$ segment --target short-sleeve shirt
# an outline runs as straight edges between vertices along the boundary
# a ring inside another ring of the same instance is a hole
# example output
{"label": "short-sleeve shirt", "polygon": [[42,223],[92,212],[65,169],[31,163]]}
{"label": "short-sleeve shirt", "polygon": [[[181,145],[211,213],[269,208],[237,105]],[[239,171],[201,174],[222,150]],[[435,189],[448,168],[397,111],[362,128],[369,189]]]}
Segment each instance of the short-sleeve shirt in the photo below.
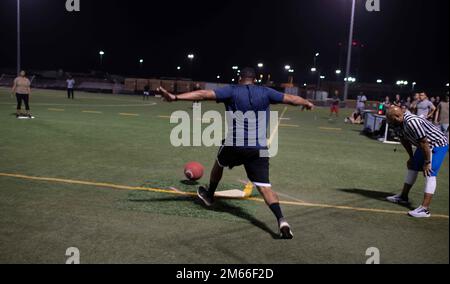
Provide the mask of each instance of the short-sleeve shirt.
{"label": "short-sleeve shirt", "polygon": [[69,89],[73,89],[75,84],[75,80],[73,79],[68,79],[67,82],[67,88]]}
{"label": "short-sleeve shirt", "polygon": [[[216,99],[218,103],[224,103],[227,111],[227,120],[229,128],[228,135],[225,142],[225,146],[231,146],[238,147],[263,149],[267,148],[267,130],[270,118],[270,105],[284,102],[284,94],[270,88],[254,85],[237,85],[235,86],[229,86],[215,90]],[[230,118],[234,120],[231,127]]]}
{"label": "short-sleeve shirt", "polygon": [[16,87],[15,91],[19,94],[28,94],[30,93],[30,89],[31,83],[29,79],[24,77],[17,77],[14,81],[14,83]]}
{"label": "short-sleeve shirt", "polygon": [[365,107],[365,105],[367,101],[368,100],[366,96],[362,95],[363,96],[358,96],[357,101],[357,108],[360,109],[364,109]]}
{"label": "short-sleeve shirt", "polygon": [[339,96],[335,95],[333,98],[333,102],[332,105],[335,106],[339,106],[341,101],[340,100]]}
{"label": "short-sleeve shirt", "polygon": [[427,118],[431,111],[431,110],[434,106],[432,102],[428,100],[424,100],[417,103],[417,114],[418,116],[423,118]]}

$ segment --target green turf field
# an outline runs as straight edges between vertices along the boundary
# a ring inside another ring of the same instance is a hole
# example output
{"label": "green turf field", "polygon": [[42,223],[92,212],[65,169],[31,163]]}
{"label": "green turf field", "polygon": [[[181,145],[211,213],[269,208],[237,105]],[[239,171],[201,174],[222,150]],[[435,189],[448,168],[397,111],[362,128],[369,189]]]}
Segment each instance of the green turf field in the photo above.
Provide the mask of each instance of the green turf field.
{"label": "green turf field", "polygon": [[[75,101],[66,100],[64,92],[43,90],[33,92],[31,107],[36,120],[15,120],[15,103],[7,89],[0,89],[0,263],[64,263],[66,248],[79,247],[82,263],[258,263],[366,263],[366,249],[373,246],[381,250],[381,263],[449,263],[449,170],[448,159],[443,168],[433,208],[434,217],[428,220],[416,220],[405,216],[408,209],[384,202],[385,197],[400,190],[405,174],[406,153],[400,148],[395,152],[395,146],[382,144],[360,135],[361,127],[345,125],[342,120],[328,121],[328,110],[322,109],[306,113],[289,106],[279,129],[280,147],[278,156],[271,161],[271,180],[284,203],[284,210],[296,236],[292,241],[276,240],[277,229],[273,215],[260,200],[256,192],[252,200],[220,201],[213,210],[206,210],[194,197],[171,193],[170,186],[188,192],[195,192],[195,186],[182,184],[184,163],[198,160],[208,168],[212,166],[217,148],[173,148],[168,140],[172,128],[167,117],[175,110],[190,110],[191,104],[166,104],[156,99],[144,103],[140,97],[119,96],[78,93]],[[244,187],[240,181],[246,179],[243,169],[225,172],[224,189]],[[412,196],[413,206],[419,205],[423,191],[423,178],[420,178]],[[222,106],[208,102],[203,109],[222,110]],[[275,106],[274,110],[284,111],[284,106]],[[207,183],[208,173],[201,182]]]}

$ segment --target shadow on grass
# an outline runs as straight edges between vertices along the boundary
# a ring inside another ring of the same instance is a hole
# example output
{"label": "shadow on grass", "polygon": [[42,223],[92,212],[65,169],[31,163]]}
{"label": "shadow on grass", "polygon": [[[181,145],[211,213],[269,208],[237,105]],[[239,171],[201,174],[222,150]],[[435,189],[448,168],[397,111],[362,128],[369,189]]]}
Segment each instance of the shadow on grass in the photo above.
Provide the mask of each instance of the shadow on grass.
{"label": "shadow on grass", "polygon": [[222,200],[216,200],[215,204],[211,207],[206,207],[201,201],[194,197],[190,196],[181,196],[180,197],[158,198],[152,199],[132,200],[129,201],[133,202],[177,202],[177,201],[181,202],[192,201],[193,203],[203,207],[205,210],[209,210],[214,212],[223,213],[229,214],[244,220],[248,222],[262,230],[270,235],[274,239],[280,239],[279,235],[272,230],[264,223],[257,219],[249,213],[244,211],[241,207],[235,206]]}
{"label": "shadow on grass", "polygon": [[192,186],[197,186],[200,184],[196,181],[187,180],[183,180],[179,182],[183,184],[185,185]]}
{"label": "shadow on grass", "polygon": [[[371,199],[377,200],[382,202],[391,203],[385,199],[394,194],[390,193],[376,191],[361,189],[338,189],[339,191],[351,194],[358,195]],[[399,204],[399,206],[403,207],[410,210],[414,210],[414,209],[410,204],[404,205]]]}

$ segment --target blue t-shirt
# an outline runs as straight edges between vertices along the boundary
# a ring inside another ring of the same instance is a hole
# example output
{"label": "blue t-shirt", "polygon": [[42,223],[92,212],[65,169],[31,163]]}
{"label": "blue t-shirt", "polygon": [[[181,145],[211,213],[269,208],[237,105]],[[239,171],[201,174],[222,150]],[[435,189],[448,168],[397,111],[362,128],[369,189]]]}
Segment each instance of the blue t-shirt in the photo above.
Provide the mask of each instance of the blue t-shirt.
{"label": "blue t-shirt", "polygon": [[225,142],[225,146],[231,146],[249,148],[267,149],[267,129],[269,125],[270,117],[270,105],[275,104],[282,103],[284,99],[284,94],[269,88],[255,85],[237,85],[235,86],[229,86],[215,90],[216,98],[218,103],[224,103],[226,107],[228,127],[228,134]]}

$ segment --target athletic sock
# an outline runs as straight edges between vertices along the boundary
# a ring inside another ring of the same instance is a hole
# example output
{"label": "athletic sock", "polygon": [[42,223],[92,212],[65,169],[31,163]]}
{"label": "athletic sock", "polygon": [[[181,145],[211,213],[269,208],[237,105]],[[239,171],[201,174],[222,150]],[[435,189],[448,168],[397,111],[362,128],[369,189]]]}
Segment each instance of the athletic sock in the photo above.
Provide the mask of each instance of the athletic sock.
{"label": "athletic sock", "polygon": [[209,193],[212,198],[214,196],[216,191],[219,184],[218,182],[210,182],[210,184],[208,190]]}
{"label": "athletic sock", "polygon": [[276,217],[278,221],[279,221],[284,218],[281,208],[279,203],[275,203],[269,206],[271,210]]}

